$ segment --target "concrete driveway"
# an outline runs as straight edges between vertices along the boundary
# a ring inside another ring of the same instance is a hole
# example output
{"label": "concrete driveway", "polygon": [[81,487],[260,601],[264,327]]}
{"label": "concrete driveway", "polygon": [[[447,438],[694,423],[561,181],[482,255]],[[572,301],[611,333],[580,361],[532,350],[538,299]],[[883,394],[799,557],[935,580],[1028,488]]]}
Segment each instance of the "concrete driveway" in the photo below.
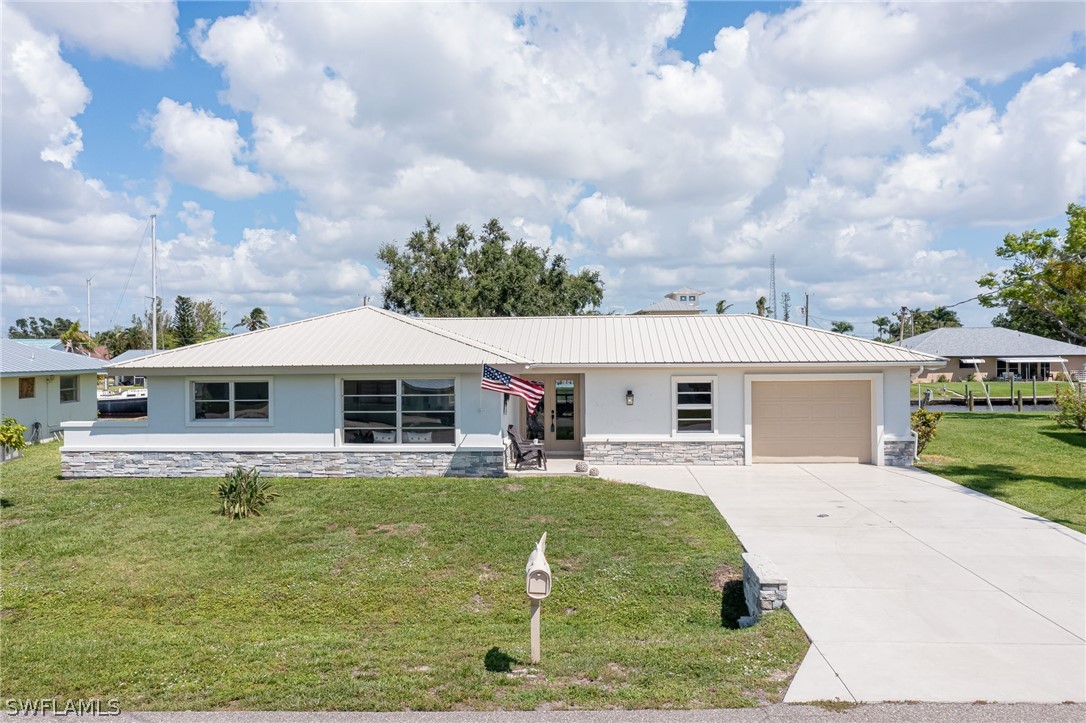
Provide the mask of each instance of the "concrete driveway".
{"label": "concrete driveway", "polygon": [[1081,702],[1086,700],[1086,536],[918,469],[842,465],[763,465],[748,467],[600,467],[603,477],[709,496],[748,550],[769,556],[789,580],[788,606],[813,642],[786,695],[788,703],[816,700],[972,702]]}

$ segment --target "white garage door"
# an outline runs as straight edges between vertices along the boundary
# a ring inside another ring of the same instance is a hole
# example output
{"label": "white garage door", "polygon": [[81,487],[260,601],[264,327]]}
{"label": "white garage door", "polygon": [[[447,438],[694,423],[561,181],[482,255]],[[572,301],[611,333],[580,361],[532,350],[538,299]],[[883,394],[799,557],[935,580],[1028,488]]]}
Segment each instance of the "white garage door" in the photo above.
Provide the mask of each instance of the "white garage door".
{"label": "white garage door", "polygon": [[870,463],[872,459],[871,387],[870,381],[774,381],[752,382],[752,461],[756,463],[835,462],[851,462]]}

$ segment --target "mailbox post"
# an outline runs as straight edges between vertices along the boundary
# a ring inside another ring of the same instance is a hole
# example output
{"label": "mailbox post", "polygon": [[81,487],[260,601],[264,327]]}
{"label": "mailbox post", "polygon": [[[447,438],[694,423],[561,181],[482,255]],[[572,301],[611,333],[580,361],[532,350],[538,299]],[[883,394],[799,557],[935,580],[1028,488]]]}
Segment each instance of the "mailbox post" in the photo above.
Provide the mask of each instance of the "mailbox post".
{"label": "mailbox post", "polygon": [[541,658],[540,645],[540,631],[541,601],[550,595],[551,587],[551,572],[545,556],[545,549],[547,533],[545,531],[528,558],[526,568],[526,593],[530,600],[531,654],[531,663],[535,664],[539,663]]}

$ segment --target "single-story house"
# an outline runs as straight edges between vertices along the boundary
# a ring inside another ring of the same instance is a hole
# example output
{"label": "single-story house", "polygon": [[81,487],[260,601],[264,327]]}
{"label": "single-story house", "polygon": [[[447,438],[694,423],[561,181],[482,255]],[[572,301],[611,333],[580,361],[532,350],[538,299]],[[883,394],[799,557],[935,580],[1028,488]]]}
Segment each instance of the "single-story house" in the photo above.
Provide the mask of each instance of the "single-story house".
{"label": "single-story house", "polygon": [[42,440],[60,431],[63,423],[75,420],[95,420],[97,416],[97,378],[104,368],[104,361],[92,357],[26,344],[6,338],[0,341],[0,416],[14,418],[29,430],[24,434],[29,441]]}
{"label": "single-story house", "polygon": [[1086,369],[1086,347],[1000,327],[947,327],[928,331],[894,344],[903,348],[947,358],[948,362],[946,368],[935,370],[928,369],[918,377],[920,381],[937,381],[942,377],[949,381],[1009,379],[1042,381],[1081,375]]}
{"label": "single-story house", "polygon": [[[412,318],[368,306],[157,353],[109,367],[110,372],[146,376],[149,402],[147,420],[67,423],[61,470],[68,477],[174,475],[209,476],[239,464],[260,467],[266,474],[296,476],[503,475],[506,425],[537,430],[549,454],[575,455],[592,464],[734,464],[836,461],[906,465],[913,461],[915,445],[910,429],[909,386],[911,376],[945,361],[928,354],[753,315],[590,316],[505,318]],[[531,421],[520,397],[480,389],[483,364],[540,384],[546,392]]]}

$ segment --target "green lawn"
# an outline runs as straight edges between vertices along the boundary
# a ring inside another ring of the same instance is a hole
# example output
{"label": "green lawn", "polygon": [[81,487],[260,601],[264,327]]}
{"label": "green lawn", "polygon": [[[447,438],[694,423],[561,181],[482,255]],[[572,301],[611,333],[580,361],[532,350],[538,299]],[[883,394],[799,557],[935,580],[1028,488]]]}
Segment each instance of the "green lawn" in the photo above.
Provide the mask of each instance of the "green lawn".
{"label": "green lawn", "polygon": [[939,424],[936,439],[929,444],[920,462],[921,468],[1082,532],[1086,532],[1086,434],[1078,430],[1058,427],[1052,420],[1052,414],[963,412],[946,414]]}
{"label": "green lawn", "polygon": [[[779,699],[809,643],[788,611],[774,613],[749,630],[731,627],[741,601],[739,544],[708,499],[585,478],[332,480],[275,480],[280,495],[263,517],[232,522],[215,515],[214,479],[58,480],[58,446],[42,445],[2,467],[2,582],[0,613],[3,698],[119,698],[122,709],[267,709],[422,710],[573,707],[732,707]],[[522,565],[543,530],[550,532],[547,552],[554,574],[554,594],[543,604],[543,664],[528,667],[528,617]]]}
{"label": "green lawn", "polygon": [[[925,382],[924,384],[911,384],[911,399],[915,400],[929,388],[937,399],[954,397],[956,395],[946,392],[944,388],[961,396],[965,395],[967,387],[982,401],[984,397],[984,390],[981,382]],[[988,383],[990,397],[1017,398],[1017,394],[1020,390],[1027,400],[1032,398],[1033,391],[1032,382],[1015,382],[1012,393],[1011,382],[993,381]],[[1037,382],[1037,396],[1053,397],[1059,389],[1067,390],[1070,385],[1066,382]]]}

